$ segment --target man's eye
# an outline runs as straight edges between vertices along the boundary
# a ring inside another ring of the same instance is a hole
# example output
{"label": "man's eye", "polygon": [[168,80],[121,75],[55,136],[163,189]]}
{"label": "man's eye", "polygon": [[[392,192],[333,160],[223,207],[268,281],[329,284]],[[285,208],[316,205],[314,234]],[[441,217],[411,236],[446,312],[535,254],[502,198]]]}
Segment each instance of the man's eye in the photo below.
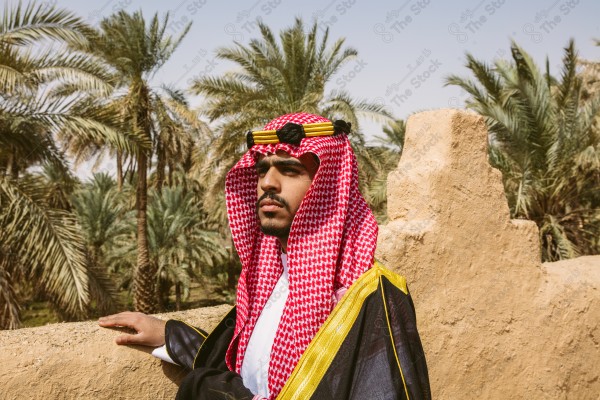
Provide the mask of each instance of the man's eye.
{"label": "man's eye", "polygon": [[296,175],[300,173],[300,170],[296,168],[284,168],[282,172],[287,175]]}

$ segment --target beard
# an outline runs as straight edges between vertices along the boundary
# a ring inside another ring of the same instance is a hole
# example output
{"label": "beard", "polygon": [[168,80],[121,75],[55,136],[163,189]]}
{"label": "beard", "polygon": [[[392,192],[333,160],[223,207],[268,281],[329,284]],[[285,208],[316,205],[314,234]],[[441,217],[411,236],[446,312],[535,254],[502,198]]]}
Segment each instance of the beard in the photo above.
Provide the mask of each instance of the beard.
{"label": "beard", "polygon": [[[265,235],[272,236],[279,238],[287,238],[289,235],[291,227],[291,223],[285,226],[278,226],[271,221],[268,221],[264,223],[260,222],[260,229]],[[256,211],[258,216],[259,210],[259,205],[261,201],[267,198],[274,200],[281,204],[286,210],[290,211],[289,205],[287,201],[281,197],[271,192],[266,192],[256,201]]]}
{"label": "beard", "polygon": [[261,224],[260,229],[261,227],[261,230],[265,235],[272,236],[279,238],[286,238],[288,237],[290,232],[291,226],[277,227],[279,226],[273,226],[268,223],[264,224]]}

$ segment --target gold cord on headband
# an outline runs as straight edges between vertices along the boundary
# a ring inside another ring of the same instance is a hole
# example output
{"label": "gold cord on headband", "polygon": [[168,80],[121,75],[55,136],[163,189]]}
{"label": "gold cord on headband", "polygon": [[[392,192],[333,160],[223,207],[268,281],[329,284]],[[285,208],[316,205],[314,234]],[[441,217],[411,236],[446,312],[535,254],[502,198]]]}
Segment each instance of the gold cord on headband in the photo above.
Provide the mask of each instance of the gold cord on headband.
{"label": "gold cord on headband", "polygon": [[349,133],[351,129],[351,124],[337,119],[335,122],[323,122],[306,124],[302,125],[288,122],[282,128],[275,130],[247,131],[247,144],[249,149],[255,144],[274,144],[282,142],[299,145],[302,139],[306,138],[326,136],[332,136],[341,133]]}

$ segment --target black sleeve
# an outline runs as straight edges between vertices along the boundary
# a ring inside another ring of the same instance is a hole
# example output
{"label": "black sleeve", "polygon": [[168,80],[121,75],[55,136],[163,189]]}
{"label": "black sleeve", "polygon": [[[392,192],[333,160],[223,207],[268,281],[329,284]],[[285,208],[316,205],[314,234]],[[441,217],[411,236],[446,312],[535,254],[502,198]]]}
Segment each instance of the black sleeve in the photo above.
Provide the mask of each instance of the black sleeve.
{"label": "black sleeve", "polygon": [[243,384],[241,376],[235,372],[227,371],[211,368],[202,367],[197,368],[190,372],[182,382],[177,393],[176,400],[251,400],[255,396]]}
{"label": "black sleeve", "polygon": [[191,326],[181,321],[175,320],[168,320],[165,327],[165,342],[167,352],[173,361],[179,365],[189,370],[193,369],[194,360],[202,344],[208,335],[205,331]]}
{"label": "black sleeve", "polygon": [[251,391],[244,386],[240,375],[229,370],[225,361],[225,355],[234,332],[236,313],[236,307],[232,309],[209,335],[180,321],[168,320],[165,333],[168,352],[172,359],[188,369],[193,369],[180,384],[176,399],[181,400],[187,399],[192,400],[216,400],[220,399],[235,400],[251,400],[254,396]]}

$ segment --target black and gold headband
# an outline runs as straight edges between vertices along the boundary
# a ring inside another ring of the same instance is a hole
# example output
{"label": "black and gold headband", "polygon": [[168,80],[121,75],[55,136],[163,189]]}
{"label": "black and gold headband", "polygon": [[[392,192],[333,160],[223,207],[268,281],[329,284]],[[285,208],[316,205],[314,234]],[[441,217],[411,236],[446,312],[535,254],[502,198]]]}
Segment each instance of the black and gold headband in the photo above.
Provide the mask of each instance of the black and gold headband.
{"label": "black and gold headband", "polygon": [[302,139],[311,137],[330,136],[336,135],[342,133],[350,133],[351,128],[351,124],[341,120],[337,120],[333,122],[324,122],[305,124],[301,125],[295,123],[289,122],[279,129],[275,130],[251,131],[246,132],[248,149],[249,149],[255,144],[267,144],[286,143],[299,145]]}

